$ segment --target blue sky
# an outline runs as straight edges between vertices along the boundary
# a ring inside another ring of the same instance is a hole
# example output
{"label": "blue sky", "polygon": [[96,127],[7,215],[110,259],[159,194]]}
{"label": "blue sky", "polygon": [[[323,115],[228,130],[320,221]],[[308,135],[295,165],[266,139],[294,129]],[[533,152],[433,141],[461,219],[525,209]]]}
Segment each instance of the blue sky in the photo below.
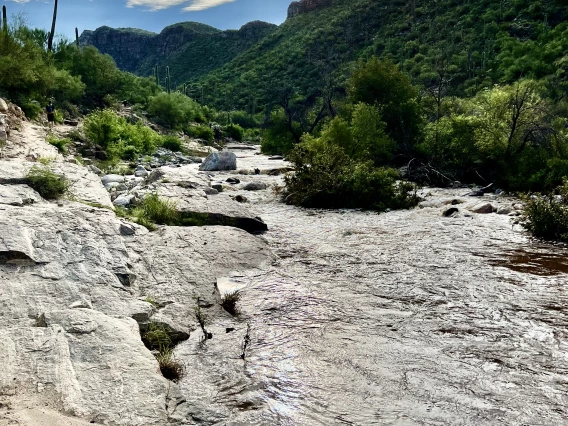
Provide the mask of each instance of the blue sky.
{"label": "blue sky", "polygon": [[[74,39],[74,28],[78,26],[80,34],[85,29],[93,30],[104,25],[115,27],[133,27],[159,32],[166,26],[174,23],[186,21],[198,21],[222,29],[237,29],[249,21],[260,20],[279,24],[285,20],[288,6],[292,0],[59,0],[56,34],[61,34]],[[23,12],[30,26],[49,30],[53,9],[54,0],[0,0],[0,5],[6,5],[9,17]]]}

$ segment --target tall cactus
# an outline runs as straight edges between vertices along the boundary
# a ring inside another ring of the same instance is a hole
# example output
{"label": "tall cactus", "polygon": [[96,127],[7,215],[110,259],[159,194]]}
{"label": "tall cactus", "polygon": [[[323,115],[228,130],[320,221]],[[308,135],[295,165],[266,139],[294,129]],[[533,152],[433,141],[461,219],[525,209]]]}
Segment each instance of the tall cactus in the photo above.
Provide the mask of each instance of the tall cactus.
{"label": "tall cactus", "polygon": [[7,17],[7,10],[5,4],[2,8],[2,29],[5,34],[7,34],[8,30]]}
{"label": "tall cactus", "polygon": [[171,92],[171,79],[170,75],[169,66],[167,66],[166,69],[166,76],[167,74],[166,81],[166,90],[169,95]]}
{"label": "tall cactus", "polygon": [[58,0],[55,0],[54,6],[54,10],[52,22],[51,31],[49,35],[48,44],[48,51],[52,51],[53,45],[53,40],[55,32],[55,28],[57,15]]}
{"label": "tall cactus", "polygon": [[80,46],[79,37],[78,28],[76,27],[75,29],[76,43],[77,48],[81,47]]}

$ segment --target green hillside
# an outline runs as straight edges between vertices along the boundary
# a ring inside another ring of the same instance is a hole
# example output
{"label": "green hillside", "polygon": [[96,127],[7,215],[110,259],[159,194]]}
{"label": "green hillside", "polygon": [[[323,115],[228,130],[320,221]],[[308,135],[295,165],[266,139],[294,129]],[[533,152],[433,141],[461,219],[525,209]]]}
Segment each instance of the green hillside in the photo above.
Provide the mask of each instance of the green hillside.
{"label": "green hillside", "polygon": [[524,0],[335,0],[331,7],[294,16],[246,52],[198,80],[205,86],[207,102],[221,108],[249,109],[253,103],[270,102],[273,89],[288,86],[305,96],[322,89],[332,71],[334,83],[341,85],[356,60],[361,57],[380,56],[401,64],[415,81],[429,87],[440,87],[445,94],[472,94],[483,88],[498,82],[511,82],[523,76],[536,78],[553,77],[564,81],[568,47],[567,0],[561,0],[528,2]]}

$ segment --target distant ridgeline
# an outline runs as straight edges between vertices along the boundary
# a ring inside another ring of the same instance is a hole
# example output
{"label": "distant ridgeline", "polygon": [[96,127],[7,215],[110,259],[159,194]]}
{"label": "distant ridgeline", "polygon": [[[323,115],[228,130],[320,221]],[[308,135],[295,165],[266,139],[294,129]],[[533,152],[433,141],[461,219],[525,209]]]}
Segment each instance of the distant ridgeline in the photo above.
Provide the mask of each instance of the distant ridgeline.
{"label": "distant ridgeline", "polygon": [[332,79],[334,86],[342,86],[355,61],[362,57],[379,56],[401,64],[417,84],[435,88],[443,79],[446,94],[463,96],[500,82],[509,83],[523,77],[568,79],[568,0],[525,1],[518,0],[302,0],[291,3],[287,20],[280,26],[259,22],[249,23],[237,31],[221,31],[198,23],[184,23],[171,26],[158,35],[130,29],[114,30],[104,27],[94,32],[85,32],[81,38],[82,44],[91,44],[114,57],[121,68],[143,75],[151,75],[154,65],[170,66],[173,81],[201,84],[204,89],[206,102],[219,108],[251,110],[253,104],[259,108],[275,99],[274,89],[290,88],[293,92],[306,96],[322,92]]}
{"label": "distant ridgeline", "polygon": [[131,28],[114,29],[106,26],[101,27],[94,31],[84,31],[80,37],[80,45],[93,45],[100,51],[113,57],[119,68],[143,76],[151,76],[154,68],[157,64],[164,69],[161,77],[165,79],[165,67],[169,66],[172,79],[180,84],[205,74],[223,65],[248,49],[278,27],[275,25],[255,20],[245,25],[239,30],[222,31],[207,25],[195,22],[178,23],[167,27],[159,34]]}

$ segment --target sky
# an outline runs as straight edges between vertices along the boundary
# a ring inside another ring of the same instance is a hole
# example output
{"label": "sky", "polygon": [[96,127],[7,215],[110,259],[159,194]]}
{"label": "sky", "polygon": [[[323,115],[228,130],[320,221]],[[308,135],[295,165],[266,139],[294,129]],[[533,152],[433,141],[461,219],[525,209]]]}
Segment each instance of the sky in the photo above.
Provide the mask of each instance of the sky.
{"label": "sky", "polygon": [[[195,21],[204,23],[220,29],[237,29],[249,21],[258,20],[279,24],[286,19],[287,9],[292,0],[59,0],[56,33],[74,39],[74,30],[77,26],[80,34],[84,29],[93,30],[104,25],[116,28],[121,27],[133,27],[158,32],[170,24],[187,21]],[[51,25],[54,0],[0,0],[0,5],[6,5],[9,18],[23,13],[29,26],[49,30]]]}

